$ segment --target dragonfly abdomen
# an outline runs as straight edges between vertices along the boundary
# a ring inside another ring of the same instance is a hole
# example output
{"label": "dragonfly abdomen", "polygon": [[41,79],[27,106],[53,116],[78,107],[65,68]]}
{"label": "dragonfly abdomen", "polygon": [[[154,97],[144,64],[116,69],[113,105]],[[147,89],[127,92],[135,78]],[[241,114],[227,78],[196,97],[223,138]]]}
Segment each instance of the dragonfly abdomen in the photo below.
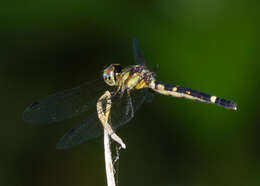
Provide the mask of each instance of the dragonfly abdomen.
{"label": "dragonfly abdomen", "polygon": [[150,85],[149,87],[153,89],[155,91],[161,94],[170,96],[188,98],[186,99],[196,100],[201,102],[205,102],[215,104],[224,107],[224,108],[236,110],[237,109],[236,104],[232,101],[217,97],[200,91],[189,88],[176,85],[167,84],[162,82],[156,81],[151,81]]}

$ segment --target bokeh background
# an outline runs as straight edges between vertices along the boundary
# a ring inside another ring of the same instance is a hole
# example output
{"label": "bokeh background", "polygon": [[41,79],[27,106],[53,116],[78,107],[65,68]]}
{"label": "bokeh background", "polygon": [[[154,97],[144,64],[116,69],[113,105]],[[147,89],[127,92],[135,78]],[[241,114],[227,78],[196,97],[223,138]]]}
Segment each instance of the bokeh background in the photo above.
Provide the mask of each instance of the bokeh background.
{"label": "bokeh background", "polygon": [[119,134],[126,143],[127,149],[120,152],[119,185],[193,185],[241,185],[260,184],[259,117],[259,36],[259,2],[246,0],[171,0],[151,1],[139,0],[127,1],[113,0],[109,1],[103,0],[96,1],[21,0],[1,2],[0,15],[0,84],[1,116],[0,141],[1,145],[0,162],[0,185],[49,186],[59,185],[68,186],[95,186],[106,185],[102,137],[68,150],[56,150],[55,145],[61,136],[73,125],[77,123],[77,119],[68,120],[55,125],[35,127],[24,122],[21,117],[24,109],[34,100],[54,92],[73,87],[101,76],[104,66],[116,62],[126,66],[133,63],[131,44],[132,35],[136,34],[147,61],[152,69],[158,63],[158,76],[159,80],[192,88],[233,100],[238,103],[238,111],[226,110],[218,106],[158,95],[154,99],[152,103],[145,104],[130,123],[120,129]]}

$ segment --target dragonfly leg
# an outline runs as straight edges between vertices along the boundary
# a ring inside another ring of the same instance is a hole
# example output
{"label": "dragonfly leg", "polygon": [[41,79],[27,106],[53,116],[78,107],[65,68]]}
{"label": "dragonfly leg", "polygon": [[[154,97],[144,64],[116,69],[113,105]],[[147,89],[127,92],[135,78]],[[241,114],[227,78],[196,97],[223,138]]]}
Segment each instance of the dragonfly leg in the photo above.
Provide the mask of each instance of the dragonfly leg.
{"label": "dragonfly leg", "polygon": [[129,104],[128,102],[129,106],[128,108],[127,106],[127,110],[128,112],[127,115],[129,113],[129,109],[130,106],[131,118],[134,117],[134,110],[132,100],[130,93],[130,90],[127,90],[128,97],[129,99],[128,100]]}

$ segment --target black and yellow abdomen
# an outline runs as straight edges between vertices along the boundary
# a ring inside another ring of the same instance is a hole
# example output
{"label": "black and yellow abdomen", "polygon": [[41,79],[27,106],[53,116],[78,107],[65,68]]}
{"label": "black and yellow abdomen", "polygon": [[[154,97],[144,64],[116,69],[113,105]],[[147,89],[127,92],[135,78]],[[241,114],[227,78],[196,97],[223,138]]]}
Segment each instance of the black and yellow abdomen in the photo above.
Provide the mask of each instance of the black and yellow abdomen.
{"label": "black and yellow abdomen", "polygon": [[190,88],[174,85],[166,84],[162,82],[156,81],[152,81],[154,82],[151,82],[149,87],[153,89],[155,91],[161,94],[166,95],[177,97],[181,97],[193,100],[196,100],[201,102],[205,102],[215,104],[223,107],[227,109],[230,109],[237,110],[237,108],[236,104],[232,101],[221,98],[196,90],[194,90]]}

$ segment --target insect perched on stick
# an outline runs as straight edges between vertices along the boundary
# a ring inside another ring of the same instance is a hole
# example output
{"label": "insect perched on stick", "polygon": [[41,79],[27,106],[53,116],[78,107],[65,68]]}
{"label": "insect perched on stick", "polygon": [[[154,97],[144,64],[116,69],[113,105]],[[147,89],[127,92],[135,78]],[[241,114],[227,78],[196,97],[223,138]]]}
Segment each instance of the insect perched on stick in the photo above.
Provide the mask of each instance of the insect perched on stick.
{"label": "insect perched on stick", "polygon": [[[55,123],[82,114],[86,114],[86,119],[81,121],[77,126],[69,130],[60,140],[57,145],[58,150],[72,147],[99,136],[103,134],[103,128],[101,124],[99,116],[103,113],[107,113],[106,109],[109,109],[109,116],[107,117],[109,125],[106,129],[111,136],[121,126],[129,122],[134,116],[136,112],[144,102],[150,101],[155,92],[165,95],[175,97],[181,97],[202,102],[214,104],[229,109],[237,110],[236,104],[232,101],[189,88],[181,86],[161,82],[156,79],[156,73],[148,69],[146,62],[138,44],[136,37],[134,35],[133,42],[133,52],[135,64],[122,69],[120,64],[112,64],[105,68],[103,74],[103,78],[93,81],[91,81],[77,87],[53,94],[38,100],[31,104],[24,112],[23,117],[25,121],[40,124],[44,124]],[[111,96],[107,96],[101,97],[107,90]],[[96,109],[97,103],[102,106]]]}

